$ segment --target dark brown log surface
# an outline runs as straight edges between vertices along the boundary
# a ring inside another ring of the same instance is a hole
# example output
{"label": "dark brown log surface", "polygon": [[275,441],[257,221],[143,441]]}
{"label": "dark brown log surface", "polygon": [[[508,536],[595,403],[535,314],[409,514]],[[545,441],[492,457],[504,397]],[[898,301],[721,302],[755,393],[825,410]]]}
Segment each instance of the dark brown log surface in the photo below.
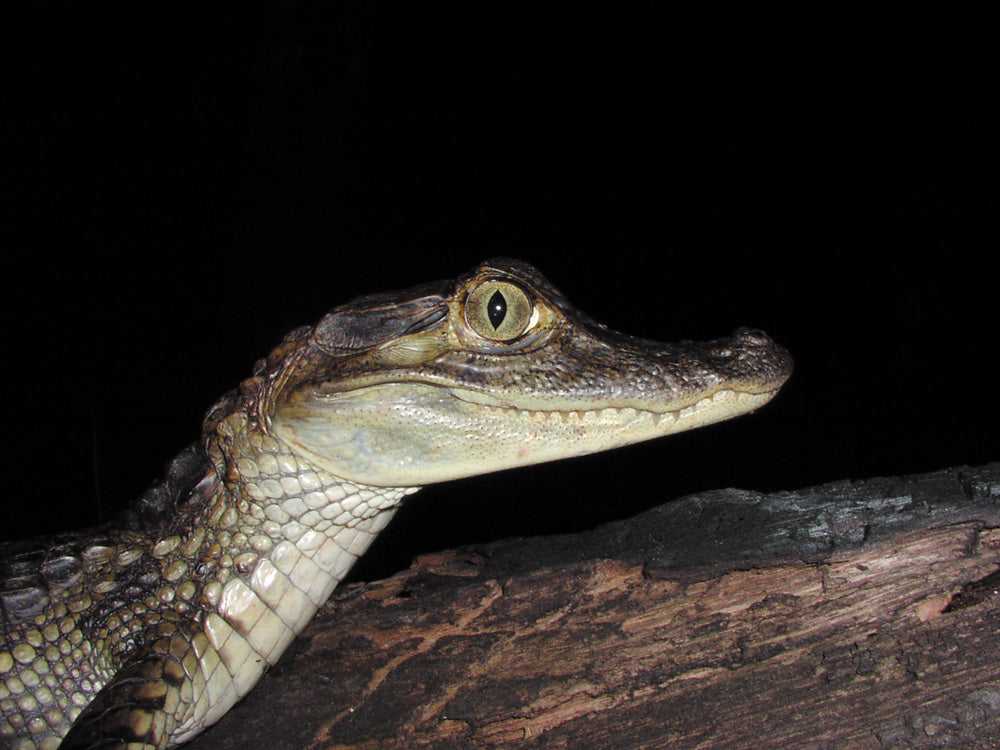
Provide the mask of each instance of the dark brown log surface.
{"label": "dark brown log surface", "polygon": [[727,489],[688,496],[586,534],[511,540],[423,557],[389,580],[344,587],[252,694],[191,746],[195,748],[596,748],[1000,748],[1000,464],[906,477],[850,481],[773,495]]}

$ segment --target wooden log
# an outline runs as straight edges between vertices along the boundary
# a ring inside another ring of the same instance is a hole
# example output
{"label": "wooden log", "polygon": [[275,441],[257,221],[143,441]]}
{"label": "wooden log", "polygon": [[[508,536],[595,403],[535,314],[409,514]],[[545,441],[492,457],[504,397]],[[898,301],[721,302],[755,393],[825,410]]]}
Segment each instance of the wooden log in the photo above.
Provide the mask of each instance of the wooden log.
{"label": "wooden log", "polygon": [[1000,748],[1000,463],[978,468],[959,467],[924,475],[843,482],[797,491],[768,494],[726,489],[689,496],[584,534],[511,540],[425,556],[388,580],[350,585],[341,590],[255,691],[190,747],[199,748],[592,748]]}

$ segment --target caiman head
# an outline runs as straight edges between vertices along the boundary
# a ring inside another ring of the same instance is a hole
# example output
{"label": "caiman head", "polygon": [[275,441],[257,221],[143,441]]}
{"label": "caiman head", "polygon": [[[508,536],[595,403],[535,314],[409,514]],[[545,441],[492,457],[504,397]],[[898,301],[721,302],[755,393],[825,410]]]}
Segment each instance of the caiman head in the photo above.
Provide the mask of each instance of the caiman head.
{"label": "caiman head", "polygon": [[662,344],[616,333],[598,324],[570,304],[536,269],[518,260],[492,259],[455,281],[429,284],[398,292],[364,296],[331,311],[316,326],[293,333],[259,370],[264,385],[255,406],[260,426],[328,473],[356,483],[386,487],[410,487],[595,452],[707,425],[754,410],[772,399],[791,373],[790,355],[760,331],[739,328],[731,337],[703,343]]}

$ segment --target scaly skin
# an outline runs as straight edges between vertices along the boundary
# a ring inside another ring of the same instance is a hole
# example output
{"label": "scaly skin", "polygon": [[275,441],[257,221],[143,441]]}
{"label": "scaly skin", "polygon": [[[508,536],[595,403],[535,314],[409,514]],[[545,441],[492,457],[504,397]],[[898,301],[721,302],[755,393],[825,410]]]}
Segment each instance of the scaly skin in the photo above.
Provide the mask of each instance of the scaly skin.
{"label": "scaly skin", "polygon": [[425,484],[602,450],[708,424],[753,410],[770,400],[791,373],[791,358],[762,333],[742,329],[729,338],[706,343],[658,344],[612,333],[576,310],[534,268],[516,261],[495,258],[455,281],[360,298],[334,310],[314,326],[293,331],[238,389],[222,398],[207,415],[200,441],[171,462],[165,479],[142,497],[118,522],[98,530],[15,544],[4,550],[1,572],[4,636],[0,649],[0,745],[5,748],[165,748],[186,742],[223,715],[277,660],[408,496]]}

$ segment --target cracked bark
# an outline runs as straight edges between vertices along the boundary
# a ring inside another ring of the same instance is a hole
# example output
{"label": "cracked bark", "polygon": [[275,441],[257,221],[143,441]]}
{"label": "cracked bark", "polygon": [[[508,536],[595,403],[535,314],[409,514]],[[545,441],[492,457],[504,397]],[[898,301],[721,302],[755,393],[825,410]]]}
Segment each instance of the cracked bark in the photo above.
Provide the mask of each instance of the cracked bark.
{"label": "cracked bark", "polygon": [[252,694],[193,744],[191,748],[421,748],[516,747],[617,748],[867,748],[1000,747],[1000,464],[905,477],[841,482],[803,490],[768,494],[726,489],[686,497],[586,534],[505,541],[420,557],[410,569],[384,581],[352,585],[341,590]]}

